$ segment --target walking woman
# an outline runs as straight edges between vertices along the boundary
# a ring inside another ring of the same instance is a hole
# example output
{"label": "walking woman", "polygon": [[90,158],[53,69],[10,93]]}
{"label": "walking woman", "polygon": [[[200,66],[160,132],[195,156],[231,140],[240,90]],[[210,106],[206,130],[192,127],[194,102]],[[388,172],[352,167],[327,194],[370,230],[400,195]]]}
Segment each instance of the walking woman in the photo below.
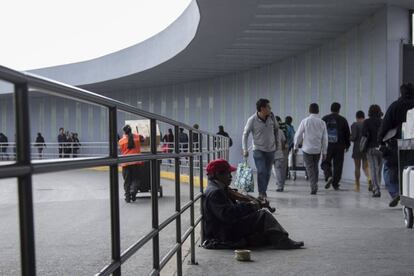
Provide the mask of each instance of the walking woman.
{"label": "walking woman", "polygon": [[383,114],[381,110],[380,106],[374,104],[370,106],[368,114],[369,118],[364,121],[363,126],[362,136],[366,138],[366,144],[367,158],[369,166],[370,174],[373,187],[373,197],[381,197],[380,189],[382,168],[383,162],[382,157],[382,153],[378,149],[379,145],[378,140],[378,132],[381,126],[382,120],[381,118]]}
{"label": "walking woman", "polygon": [[363,170],[368,181],[368,191],[372,191],[372,182],[369,175],[369,166],[368,161],[366,156],[366,152],[362,152],[360,149],[360,144],[365,117],[364,111],[360,110],[356,114],[356,121],[351,126],[351,136],[350,140],[354,143],[353,147],[352,158],[354,159],[355,175],[355,189],[354,187],[355,192],[360,192],[360,187],[361,165]]}
{"label": "walking woman", "polygon": [[[138,191],[140,182],[140,172],[143,165],[143,161],[133,162],[125,163],[121,164],[122,170],[122,174],[124,179],[125,201],[129,203],[136,200],[136,195]],[[130,126],[126,125],[123,129],[124,133],[123,137],[119,141],[119,145],[122,155],[128,155],[139,154],[141,151],[140,138],[138,134],[133,134]]]}

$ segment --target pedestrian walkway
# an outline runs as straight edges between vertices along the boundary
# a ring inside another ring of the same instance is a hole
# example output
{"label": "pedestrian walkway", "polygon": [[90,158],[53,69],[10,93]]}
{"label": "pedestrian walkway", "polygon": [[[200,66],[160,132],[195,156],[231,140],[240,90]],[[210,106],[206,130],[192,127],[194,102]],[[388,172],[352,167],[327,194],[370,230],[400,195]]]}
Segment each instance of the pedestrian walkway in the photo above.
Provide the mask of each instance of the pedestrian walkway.
{"label": "pedestrian walkway", "polygon": [[[111,260],[111,253],[109,185],[109,172],[84,169],[56,173],[33,175],[33,184],[34,212],[36,247],[37,275],[93,275],[98,272]],[[17,181],[13,179],[0,179],[0,186],[0,275],[20,275],[19,237],[17,195]],[[122,177],[120,173],[119,183],[120,187],[121,251],[124,251],[140,238],[151,230],[151,201],[148,193],[140,194],[136,202],[127,204],[123,199]],[[150,241],[122,266],[122,275],[148,275],[152,268],[152,245]],[[163,221],[175,212],[174,181],[161,180],[165,195],[159,201],[159,222]],[[164,256],[175,245],[176,235],[175,222],[161,231],[160,236],[160,255]],[[183,184],[181,188],[181,207],[189,201],[189,185]],[[182,235],[190,224],[190,214],[188,209],[182,216]],[[174,263],[163,268],[162,275],[172,275],[176,269]],[[195,209],[195,216],[199,217],[199,203]],[[183,255],[187,254],[188,246],[184,246]],[[170,262],[176,262],[173,258]]]}
{"label": "pedestrian walkway", "polygon": [[232,250],[206,250],[198,247],[196,253],[199,265],[192,266],[185,263],[185,275],[252,275],[256,276],[263,275],[381,275],[414,275],[414,230],[405,228],[401,208],[388,208],[389,198],[384,190],[382,199],[372,198],[363,185],[361,193],[354,193],[351,185],[341,184],[342,191],[325,190],[320,182],[318,195],[311,197],[309,185],[302,178],[293,183],[289,181],[283,193],[275,192],[276,187],[271,179],[269,197],[271,202],[277,208],[276,217],[286,229],[294,240],[304,240],[306,249],[286,251],[274,250],[252,250],[252,262],[239,262],[234,259],[234,254]]}

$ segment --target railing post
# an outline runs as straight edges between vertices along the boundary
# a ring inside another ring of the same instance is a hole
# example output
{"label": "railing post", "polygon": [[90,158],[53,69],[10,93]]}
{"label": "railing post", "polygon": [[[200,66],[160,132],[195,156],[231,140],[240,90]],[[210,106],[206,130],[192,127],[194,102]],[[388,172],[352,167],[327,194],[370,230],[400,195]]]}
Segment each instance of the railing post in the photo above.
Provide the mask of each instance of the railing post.
{"label": "railing post", "polygon": [[[175,161],[175,211],[180,213],[181,209],[181,199],[180,192],[181,194],[180,179],[180,158],[176,156]],[[181,214],[176,219],[176,243],[181,245],[177,251],[176,255],[177,275],[180,276],[182,275],[182,261],[181,230]],[[174,141],[174,145],[175,153],[178,154],[180,153],[179,142],[179,126],[174,126],[174,134],[175,138]]]}
{"label": "railing post", "polygon": [[[152,228],[157,230],[157,234],[153,238],[153,269],[159,273],[160,271],[160,258],[159,253],[160,255],[159,242],[159,221],[158,198],[158,193],[159,187],[158,178],[159,180],[158,173],[158,160],[150,160],[151,167],[150,165],[151,171],[151,193],[152,215]],[[156,135],[156,119],[150,119],[150,132],[151,154],[157,154]]]}
{"label": "railing post", "polygon": [[210,156],[210,141],[211,143],[210,135],[207,135],[207,154],[208,152],[207,157],[207,164],[211,161]]}
{"label": "railing post", "polygon": [[[22,275],[36,275],[35,245],[34,228],[33,203],[32,186],[32,178],[31,173],[18,177],[18,188],[19,210],[20,232]],[[16,159],[18,165],[30,165],[31,161],[30,150],[30,130],[29,115],[28,92],[28,83],[15,84],[15,105],[16,127]]]}
{"label": "railing post", "polygon": [[[190,243],[191,245],[191,264],[197,264],[195,258],[195,232],[194,225],[195,227],[194,218],[194,157],[191,155],[189,159],[189,178],[190,183],[189,192],[189,197],[192,204],[190,207],[190,226],[193,227],[193,231],[191,233]],[[191,154],[194,152],[193,141],[193,133],[191,129],[189,132],[189,151]]]}
{"label": "railing post", "polygon": [[[110,165],[110,198],[111,220],[111,234],[112,260],[115,262],[120,262],[121,257],[120,232],[120,223],[119,200],[119,180],[118,164]],[[118,158],[117,115],[117,107],[109,107],[109,127],[110,157],[115,159]],[[114,271],[113,275],[117,276],[121,275],[121,266]]]}
{"label": "railing post", "polygon": [[[203,151],[202,144],[203,136],[200,132],[199,137],[199,150],[201,153],[199,157],[199,169],[200,193],[204,194],[203,179],[204,172],[203,163]],[[202,217],[201,221],[201,229],[200,233],[201,241],[201,245],[204,241],[204,220]],[[201,216],[203,216],[203,204],[204,198],[203,195],[200,199],[200,210]]]}

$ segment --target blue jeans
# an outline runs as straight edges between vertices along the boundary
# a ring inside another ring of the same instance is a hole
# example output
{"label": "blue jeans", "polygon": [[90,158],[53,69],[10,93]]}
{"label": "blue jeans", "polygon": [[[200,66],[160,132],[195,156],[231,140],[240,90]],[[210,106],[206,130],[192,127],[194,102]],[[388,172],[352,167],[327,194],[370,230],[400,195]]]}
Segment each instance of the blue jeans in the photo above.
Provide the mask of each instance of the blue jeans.
{"label": "blue jeans", "polygon": [[385,161],[384,164],[383,174],[385,185],[389,193],[392,198],[399,195],[399,190],[398,171],[398,167],[394,166],[390,166],[388,161]]}
{"label": "blue jeans", "polygon": [[253,156],[257,170],[258,187],[259,193],[265,193],[267,190],[267,188],[271,174],[272,165],[273,165],[275,151],[270,152],[266,152],[258,150],[254,150],[253,152]]}

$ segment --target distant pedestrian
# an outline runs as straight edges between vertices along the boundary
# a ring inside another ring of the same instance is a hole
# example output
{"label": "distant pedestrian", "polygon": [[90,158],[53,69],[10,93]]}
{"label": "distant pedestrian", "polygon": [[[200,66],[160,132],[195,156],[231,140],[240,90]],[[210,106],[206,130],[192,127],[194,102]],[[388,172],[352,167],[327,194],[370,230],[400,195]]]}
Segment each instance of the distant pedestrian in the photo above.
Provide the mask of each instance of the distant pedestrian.
{"label": "distant pedestrian", "polygon": [[188,134],[185,133],[183,128],[180,128],[179,138],[180,148],[182,152],[187,152],[188,150],[188,143],[189,141]]}
{"label": "distant pedestrian", "polygon": [[350,129],[347,120],[339,114],[341,106],[339,103],[335,102],[331,106],[331,114],[324,116],[322,119],[326,124],[328,136],[328,149],[326,159],[322,162],[321,166],[324,172],[326,184],[324,189],[328,189],[332,185],[335,190],[339,190],[340,182],[342,175],[345,151],[348,151],[350,144]]}
{"label": "distant pedestrian", "polygon": [[0,133],[0,148],[1,160],[8,160],[9,158],[8,153],[7,155],[7,150],[9,145],[8,143],[8,139],[6,135],[2,133]]}
{"label": "distant pedestrian", "polygon": [[302,147],[304,161],[311,188],[311,194],[316,196],[318,189],[319,168],[318,166],[322,153],[322,160],[326,159],[328,144],[328,136],[325,122],[318,117],[319,111],[319,105],[313,102],[309,107],[309,111],[310,115],[306,118],[302,120],[295,135],[294,141],[294,147],[295,151]]}
{"label": "distant pedestrian", "polygon": [[372,183],[373,187],[373,197],[380,197],[381,195],[380,190],[382,170],[383,161],[382,158],[382,154],[379,150],[378,133],[382,123],[382,113],[381,108],[377,105],[371,105],[368,114],[369,118],[364,121],[363,126],[362,135],[366,140],[366,148],[367,156]]}
{"label": "distant pedestrian", "polygon": [[36,134],[38,135],[37,136],[35,142],[35,147],[37,148],[38,156],[39,159],[43,159],[43,151],[46,146],[44,138],[40,132]]}
{"label": "distant pedestrian", "polygon": [[285,121],[287,133],[286,138],[287,138],[287,142],[289,147],[289,152],[294,146],[294,142],[295,130],[293,124],[292,126],[293,118],[290,116],[286,116]]}
{"label": "distant pedestrian", "polygon": [[[219,128],[219,131],[215,134],[226,137],[229,139],[228,142],[228,148],[232,147],[233,143],[232,139],[227,132],[224,131],[224,126],[221,125],[217,128]],[[229,149],[227,149],[225,158],[228,159],[229,155]],[[220,147],[221,145],[219,143],[215,146],[217,147]],[[219,157],[221,157],[220,155]]]}
{"label": "distant pedestrian", "polygon": [[78,137],[78,133],[72,133],[72,146],[73,158],[77,158],[78,156],[81,145],[80,141]]}
{"label": "distant pedestrian", "polygon": [[355,185],[354,190],[358,193],[360,190],[360,186],[361,166],[368,180],[368,190],[372,192],[372,183],[370,178],[368,161],[367,159],[366,152],[362,152],[360,149],[360,144],[365,117],[364,111],[360,111],[356,112],[356,121],[351,126],[351,136],[350,141],[354,142],[353,148],[352,157],[354,161],[355,172]]}
{"label": "distant pedestrian", "polygon": [[63,158],[64,156],[64,151],[65,145],[67,141],[67,140],[66,136],[64,132],[64,128],[59,128],[59,135],[57,137],[58,144],[58,148],[59,158]]}
{"label": "distant pedestrian", "polygon": [[[164,143],[162,147],[162,151],[165,153],[172,153],[174,150],[174,136],[173,131],[170,127],[168,130],[168,133],[163,136],[162,138],[162,142]],[[168,159],[168,163],[172,163],[172,159]]]}
{"label": "distant pedestrian", "polygon": [[276,184],[277,188],[276,191],[279,192],[283,192],[285,184],[287,167],[288,163],[288,147],[287,140],[283,131],[278,131],[277,136],[279,146],[280,145],[276,151],[275,150],[274,163],[274,171],[276,178]]}
{"label": "distant pedestrian", "polygon": [[72,154],[73,141],[72,136],[68,130],[65,135],[66,137],[66,142],[64,148],[64,157],[66,158],[70,158]]}
{"label": "distant pedestrian", "polygon": [[[198,152],[199,150],[199,135],[201,134],[194,132],[192,136],[193,138],[193,150],[194,152]],[[194,128],[198,130],[199,129],[199,125],[198,124],[194,124],[193,127]]]}

